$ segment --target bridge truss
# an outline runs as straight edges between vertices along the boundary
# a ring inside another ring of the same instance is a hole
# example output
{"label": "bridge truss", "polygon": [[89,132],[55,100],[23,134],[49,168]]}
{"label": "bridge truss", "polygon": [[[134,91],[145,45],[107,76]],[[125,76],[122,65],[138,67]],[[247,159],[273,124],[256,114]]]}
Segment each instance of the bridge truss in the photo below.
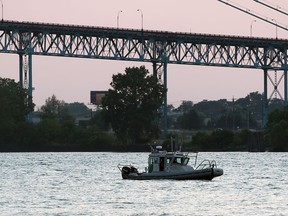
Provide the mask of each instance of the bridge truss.
{"label": "bridge truss", "polygon": [[[284,100],[288,102],[288,80],[287,76],[288,64],[288,40],[230,36],[202,34],[193,34],[169,32],[112,28],[68,25],[7,21],[2,20],[0,23],[0,53],[10,53],[19,55],[19,78],[24,87],[27,84],[30,96],[32,93],[32,55],[38,55],[57,56],[116,60],[149,62],[153,64],[153,72],[156,76],[159,70],[163,70],[163,79],[165,87],[167,87],[167,64],[178,64],[212,66],[229,67],[252,69],[262,69],[264,72],[264,90],[265,112],[267,115],[268,104],[267,89],[269,77],[268,71],[283,71],[284,89]],[[164,119],[167,120],[167,94],[164,103]],[[273,89],[278,89],[279,82]],[[165,122],[164,130],[167,130]]]}

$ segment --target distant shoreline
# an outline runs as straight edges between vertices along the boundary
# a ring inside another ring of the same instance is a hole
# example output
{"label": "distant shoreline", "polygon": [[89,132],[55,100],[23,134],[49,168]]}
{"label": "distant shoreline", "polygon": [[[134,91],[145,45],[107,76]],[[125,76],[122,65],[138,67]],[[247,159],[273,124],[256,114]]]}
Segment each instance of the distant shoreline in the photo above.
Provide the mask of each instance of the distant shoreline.
{"label": "distant shoreline", "polygon": [[[31,153],[35,153],[40,152],[38,153],[51,152],[59,153],[62,152],[116,152],[120,153],[131,152],[150,152],[150,150],[149,146],[145,145],[127,145],[125,146],[105,146],[99,147],[101,146],[93,147],[84,147],[80,148],[78,145],[78,147],[50,146],[41,147],[37,148],[21,147],[0,147],[0,153],[25,153],[23,152]],[[183,151],[186,152],[256,152],[254,153],[261,152],[287,152],[287,151],[280,149],[271,149],[263,151],[254,151],[231,149],[227,150],[223,149],[210,149],[206,150],[202,149],[198,149],[196,150],[188,148],[184,148]]]}

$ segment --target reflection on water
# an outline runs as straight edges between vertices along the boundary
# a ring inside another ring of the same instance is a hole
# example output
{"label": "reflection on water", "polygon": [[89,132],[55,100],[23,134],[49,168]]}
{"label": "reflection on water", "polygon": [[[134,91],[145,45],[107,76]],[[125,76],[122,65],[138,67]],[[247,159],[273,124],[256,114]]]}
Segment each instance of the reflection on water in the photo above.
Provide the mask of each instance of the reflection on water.
{"label": "reflection on water", "polygon": [[236,153],[199,153],[199,159],[215,159],[219,167],[224,168],[224,175],[209,181],[190,181],[158,180],[142,181],[122,180],[121,175],[117,167],[117,163],[128,164],[133,164],[143,170],[147,163],[147,153],[0,153],[0,190],[1,196],[0,203],[1,215],[250,215],[288,215],[288,177],[287,173],[288,163],[288,153]]}

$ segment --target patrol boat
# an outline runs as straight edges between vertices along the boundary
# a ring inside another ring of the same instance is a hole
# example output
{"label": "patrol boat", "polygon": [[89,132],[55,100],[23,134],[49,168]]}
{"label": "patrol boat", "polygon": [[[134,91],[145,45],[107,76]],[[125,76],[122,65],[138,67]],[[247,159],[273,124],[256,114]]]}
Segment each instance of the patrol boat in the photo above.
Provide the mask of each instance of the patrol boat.
{"label": "patrol boat", "polygon": [[[185,180],[211,180],[215,177],[223,175],[223,169],[217,167],[216,160],[204,160],[197,165],[198,152],[194,152],[193,155],[181,151],[169,152],[162,150],[162,146],[157,146],[151,150],[148,160],[148,167],[146,167],[144,172],[139,172],[137,168],[131,165],[124,165],[118,164],[118,168],[121,172],[123,179],[140,180],[164,179]],[[188,164],[191,158],[194,158],[194,165]]]}

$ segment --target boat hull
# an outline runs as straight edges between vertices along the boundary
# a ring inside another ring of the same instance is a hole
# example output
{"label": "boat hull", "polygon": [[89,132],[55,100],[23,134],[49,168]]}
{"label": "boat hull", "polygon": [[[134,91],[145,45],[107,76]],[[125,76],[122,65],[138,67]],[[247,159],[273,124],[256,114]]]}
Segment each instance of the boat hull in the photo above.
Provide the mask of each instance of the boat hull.
{"label": "boat hull", "polygon": [[211,180],[215,177],[223,175],[223,170],[219,168],[205,168],[207,169],[195,170],[188,172],[179,172],[175,173],[165,172],[142,173],[130,173],[124,177],[123,175],[123,179],[140,180],[152,180],[163,179],[184,180]]}

